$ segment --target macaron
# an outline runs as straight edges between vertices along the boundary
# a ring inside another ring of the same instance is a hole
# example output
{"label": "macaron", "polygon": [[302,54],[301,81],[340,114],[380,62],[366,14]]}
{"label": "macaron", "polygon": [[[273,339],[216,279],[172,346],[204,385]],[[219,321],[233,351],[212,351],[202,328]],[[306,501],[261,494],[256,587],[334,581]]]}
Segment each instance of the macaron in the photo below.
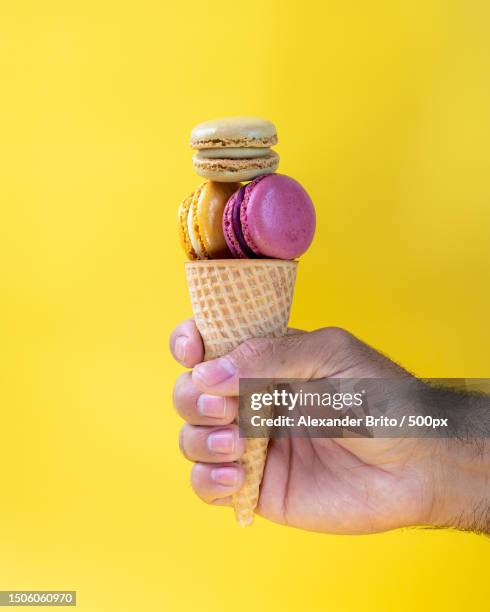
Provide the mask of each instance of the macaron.
{"label": "macaron", "polygon": [[227,183],[205,182],[198,186],[196,190],[183,200],[178,210],[178,223],[180,240],[187,257],[192,260],[203,259],[228,258],[232,256],[228,248],[223,234],[222,223],[223,211],[228,199],[240,187],[240,183]]}
{"label": "macaron", "polygon": [[273,172],[277,169],[279,162],[279,155],[269,147],[278,143],[276,128],[272,122],[259,118],[242,116],[222,118],[203,122],[192,129],[190,140],[190,146],[198,151],[193,157],[193,165],[196,172],[201,176],[213,181],[226,182],[249,181],[261,175]]}
{"label": "macaron", "polygon": [[309,195],[299,183],[290,177],[278,174],[270,174],[257,178],[248,184],[239,188],[229,199],[223,212],[223,231],[228,248],[235,258],[250,258],[265,257],[290,260],[299,257],[307,250],[313,239],[316,223],[315,209]]}

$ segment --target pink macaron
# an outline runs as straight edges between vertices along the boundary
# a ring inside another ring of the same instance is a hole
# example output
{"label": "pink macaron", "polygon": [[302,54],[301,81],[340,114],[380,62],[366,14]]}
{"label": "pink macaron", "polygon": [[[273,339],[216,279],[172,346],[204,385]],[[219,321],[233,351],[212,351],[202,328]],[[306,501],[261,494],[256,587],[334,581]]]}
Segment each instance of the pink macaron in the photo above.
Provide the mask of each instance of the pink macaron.
{"label": "pink macaron", "polygon": [[278,174],[268,174],[257,178],[235,192],[229,199],[223,212],[223,228],[225,239],[232,254],[237,258],[245,258],[264,257],[289,260],[297,258],[307,250],[314,236],[316,221],[315,209],[310,197],[301,185],[289,176]]}

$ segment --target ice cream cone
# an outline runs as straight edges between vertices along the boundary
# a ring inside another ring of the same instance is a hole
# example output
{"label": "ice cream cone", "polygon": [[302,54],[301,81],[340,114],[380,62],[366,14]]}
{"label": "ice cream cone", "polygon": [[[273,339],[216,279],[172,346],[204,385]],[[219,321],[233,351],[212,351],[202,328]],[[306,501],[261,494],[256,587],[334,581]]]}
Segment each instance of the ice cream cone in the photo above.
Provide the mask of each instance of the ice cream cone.
{"label": "ice cream cone", "polygon": [[[297,262],[293,261],[269,259],[224,259],[220,260],[200,260],[186,263],[186,272],[195,322],[203,339],[205,350],[205,361],[224,355],[246,340],[256,337],[279,337],[286,334],[296,275]],[[258,502],[259,490],[266,458],[268,438],[248,438],[245,452],[240,461],[245,470],[246,477],[244,487],[232,498],[237,520],[243,527],[253,522],[255,508]]]}

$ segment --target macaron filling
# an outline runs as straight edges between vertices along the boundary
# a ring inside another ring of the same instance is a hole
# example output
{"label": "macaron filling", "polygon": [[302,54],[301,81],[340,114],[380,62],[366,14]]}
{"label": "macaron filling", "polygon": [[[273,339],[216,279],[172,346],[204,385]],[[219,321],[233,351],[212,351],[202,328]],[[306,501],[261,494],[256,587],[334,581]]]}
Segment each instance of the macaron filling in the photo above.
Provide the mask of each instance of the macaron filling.
{"label": "macaron filling", "polygon": [[205,159],[250,159],[266,157],[270,155],[271,149],[268,147],[258,148],[260,147],[230,147],[228,148],[199,149],[199,157]]}
{"label": "macaron filling", "polygon": [[233,212],[238,193],[243,189],[241,188],[234,193],[229,198],[223,212],[222,223],[223,233],[228,247],[233,256],[233,257],[241,259],[247,257],[246,253],[242,250],[233,226]]}
{"label": "macaron filling", "polygon": [[241,208],[247,186],[242,186],[236,194],[231,213],[231,220],[233,232],[238,242],[239,246],[246,258],[256,258],[257,256],[252,249],[250,249],[244,237],[242,229],[241,218]]}

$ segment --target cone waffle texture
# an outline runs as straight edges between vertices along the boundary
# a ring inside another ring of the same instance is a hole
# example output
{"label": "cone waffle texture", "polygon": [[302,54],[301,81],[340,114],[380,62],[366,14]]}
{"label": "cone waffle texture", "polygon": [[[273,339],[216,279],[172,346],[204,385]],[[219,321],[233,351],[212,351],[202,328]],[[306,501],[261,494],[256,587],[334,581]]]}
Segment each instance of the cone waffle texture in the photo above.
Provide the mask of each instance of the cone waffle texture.
{"label": "cone waffle texture", "polygon": [[[280,337],[286,333],[295,282],[297,262],[278,260],[246,260],[227,259],[223,260],[204,260],[186,263],[186,272],[195,322],[203,338],[206,360],[224,355],[246,340],[256,337]],[[237,521],[243,526],[252,524],[266,458],[268,439],[260,438],[249,438],[241,463],[245,470],[245,483],[241,490],[234,496],[233,501]]]}

